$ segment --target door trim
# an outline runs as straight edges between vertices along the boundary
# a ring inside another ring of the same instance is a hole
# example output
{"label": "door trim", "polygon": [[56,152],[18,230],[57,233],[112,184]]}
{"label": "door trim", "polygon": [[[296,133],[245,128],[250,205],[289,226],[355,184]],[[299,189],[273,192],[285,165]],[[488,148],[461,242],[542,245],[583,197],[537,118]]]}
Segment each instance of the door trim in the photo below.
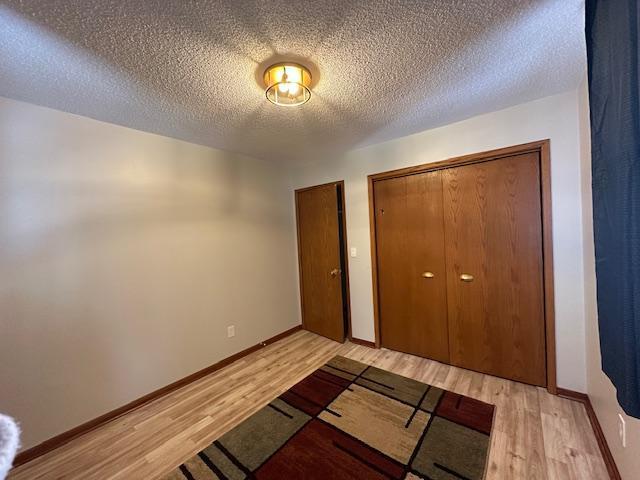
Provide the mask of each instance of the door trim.
{"label": "door trim", "polygon": [[555,324],[552,228],[550,150],[550,139],[523,144],[467,155],[456,157],[441,161],[374,174],[368,176],[369,215],[374,319],[375,343],[376,348],[380,348],[381,344],[380,333],[380,319],[378,279],[374,186],[377,181],[465,165],[490,161],[510,156],[535,152],[539,153],[540,161],[541,206],[542,210],[543,281],[544,300],[547,385],[548,392],[557,395]]}
{"label": "door trim", "polygon": [[302,267],[300,255],[300,237],[299,206],[298,204],[299,194],[313,189],[326,187],[331,185],[340,186],[342,201],[343,212],[342,219],[342,225],[344,240],[342,247],[345,260],[345,265],[343,265],[343,274],[346,281],[346,296],[343,300],[346,304],[347,317],[346,328],[344,332],[344,338],[351,340],[352,336],[351,313],[349,276],[348,243],[346,224],[346,208],[344,180],[340,180],[298,189],[294,190],[295,205],[296,227],[297,248],[299,292],[300,297],[301,317],[302,328],[306,329],[304,314],[304,300],[302,276]]}

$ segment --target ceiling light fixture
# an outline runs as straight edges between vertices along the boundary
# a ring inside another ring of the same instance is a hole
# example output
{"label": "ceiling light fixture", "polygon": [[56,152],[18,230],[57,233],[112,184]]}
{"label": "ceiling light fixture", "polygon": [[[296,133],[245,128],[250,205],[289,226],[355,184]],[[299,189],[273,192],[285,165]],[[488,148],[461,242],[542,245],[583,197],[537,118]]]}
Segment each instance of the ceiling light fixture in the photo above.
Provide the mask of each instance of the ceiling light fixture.
{"label": "ceiling light fixture", "polygon": [[308,69],[301,65],[287,62],[288,63],[278,63],[267,68],[264,74],[264,81],[266,88],[266,96],[269,101],[280,106],[295,106],[305,104],[311,97],[311,93],[309,87],[311,83],[311,75]]}

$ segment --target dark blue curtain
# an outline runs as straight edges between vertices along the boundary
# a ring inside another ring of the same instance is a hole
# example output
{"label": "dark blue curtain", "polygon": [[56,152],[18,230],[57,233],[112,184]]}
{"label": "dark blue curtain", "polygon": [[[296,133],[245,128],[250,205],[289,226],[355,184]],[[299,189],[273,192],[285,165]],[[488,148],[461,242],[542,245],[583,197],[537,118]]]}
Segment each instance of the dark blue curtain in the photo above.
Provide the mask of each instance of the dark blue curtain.
{"label": "dark blue curtain", "polygon": [[591,115],[593,205],[599,325],[603,370],[616,386],[619,403],[627,414],[640,418],[640,160],[639,61],[638,40],[639,18],[638,0],[586,0],[586,37],[588,60],[589,98]]}

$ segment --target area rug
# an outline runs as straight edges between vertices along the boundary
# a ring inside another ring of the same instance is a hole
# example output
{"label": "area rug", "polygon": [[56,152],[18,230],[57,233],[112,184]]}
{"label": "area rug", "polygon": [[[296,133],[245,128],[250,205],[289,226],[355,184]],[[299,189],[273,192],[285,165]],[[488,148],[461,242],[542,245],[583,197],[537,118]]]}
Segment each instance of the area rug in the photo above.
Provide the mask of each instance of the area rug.
{"label": "area rug", "polygon": [[495,406],[346,358],[337,356],[166,476],[165,480],[258,479],[455,479],[484,479]]}

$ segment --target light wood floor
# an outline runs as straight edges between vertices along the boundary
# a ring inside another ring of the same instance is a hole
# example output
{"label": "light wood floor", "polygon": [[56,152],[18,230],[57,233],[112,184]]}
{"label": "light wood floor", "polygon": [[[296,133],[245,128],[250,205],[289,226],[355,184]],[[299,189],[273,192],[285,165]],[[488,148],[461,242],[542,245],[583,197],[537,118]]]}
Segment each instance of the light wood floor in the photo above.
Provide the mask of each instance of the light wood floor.
{"label": "light wood floor", "polygon": [[9,478],[13,480],[60,479],[155,479],[171,470],[327,361],[336,353],[452,391],[479,399],[497,406],[487,475],[487,479],[608,479],[607,473],[585,411],[582,404],[550,395],[545,390],[441,364],[437,362],[387,350],[378,350],[348,343],[343,345],[307,332],[299,332],[194,383],[142,407],[15,470]]}

